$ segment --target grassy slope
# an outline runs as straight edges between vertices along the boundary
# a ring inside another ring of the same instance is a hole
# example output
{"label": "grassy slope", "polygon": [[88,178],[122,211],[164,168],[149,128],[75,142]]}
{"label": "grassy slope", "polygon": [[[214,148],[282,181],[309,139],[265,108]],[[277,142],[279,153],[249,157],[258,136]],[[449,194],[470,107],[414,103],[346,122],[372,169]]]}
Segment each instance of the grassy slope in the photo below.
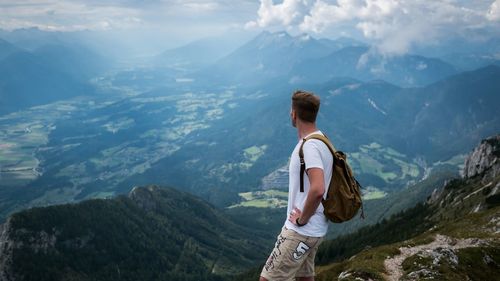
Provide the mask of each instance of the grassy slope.
{"label": "grassy slope", "polygon": [[[402,254],[401,247],[425,247],[436,244],[436,237],[444,237],[452,242],[434,250],[434,254],[444,256],[435,265],[429,266],[430,258],[414,254],[403,258],[399,266],[403,280],[408,278],[408,274],[420,270],[421,275],[426,270],[431,273],[426,277],[441,280],[489,280],[483,276],[499,276],[500,272],[500,223],[500,207],[497,201],[490,200],[493,187],[499,184],[500,176],[484,183],[480,178],[468,180],[456,179],[447,183],[441,190],[440,196],[431,204],[420,204],[403,212],[398,213],[371,226],[364,227],[354,233],[325,241],[321,246],[317,256],[317,280],[391,280],[384,264],[386,259]],[[240,281],[257,280],[261,268],[255,268],[234,279]],[[474,247],[455,249],[451,252],[448,248],[465,243],[472,243]],[[450,262],[449,256],[456,256],[458,263]],[[480,202],[483,207],[482,211],[474,212]],[[459,204],[455,202],[448,198],[454,198]],[[423,275],[417,278],[427,278]]]}
{"label": "grassy slope", "polygon": [[[366,278],[371,278],[374,280],[387,280],[388,277],[384,265],[385,260],[400,253],[400,247],[423,245],[432,242],[437,234],[449,236],[456,239],[475,238],[486,240],[491,240],[490,245],[478,248],[469,248],[458,250],[457,253],[459,260],[458,266],[451,268],[449,264],[445,263],[441,264],[434,269],[440,273],[439,280],[466,280],[468,276],[474,280],[487,280],[481,278],[485,270],[490,274],[500,274],[500,267],[497,266],[500,262],[500,235],[493,230],[492,220],[497,219],[500,211],[500,207],[496,207],[483,212],[471,214],[463,218],[452,221],[447,221],[438,225],[434,228],[408,240],[381,246],[364,250],[347,260],[341,262],[320,266],[317,269],[318,275],[316,280],[353,280],[357,277]],[[488,265],[480,262],[486,253],[493,259],[496,264]],[[402,265],[406,274],[412,271],[413,268],[406,263]],[[352,274],[349,278],[339,278],[342,272],[348,272]],[[412,259],[416,259],[415,255]]]}
{"label": "grassy slope", "polygon": [[[474,247],[452,250],[458,259],[457,265],[444,258],[437,263],[422,254],[408,256],[402,265],[403,274],[402,279],[409,279],[408,274],[420,270],[420,274],[426,270],[428,275],[422,275],[418,278],[436,278],[440,280],[485,280],[490,276],[498,276],[500,272],[500,233],[499,229],[500,209],[497,202],[489,205],[485,203],[493,187],[500,182],[500,176],[485,182],[478,178],[467,180],[455,180],[448,183],[437,200],[430,205],[419,205],[394,217],[383,223],[363,229],[352,235],[325,242],[318,255],[318,261],[324,264],[318,267],[318,280],[354,280],[357,276],[364,279],[371,278],[375,280],[391,280],[383,262],[388,258],[401,254],[400,248],[410,246],[425,245],[434,241],[438,235],[444,235],[451,238],[452,242],[450,247],[464,239],[468,241],[486,241],[484,245],[480,243]],[[328,264],[334,259],[341,260],[350,256],[359,249],[362,250],[347,260]],[[451,255],[445,245],[442,248],[446,255]],[[483,211],[476,211],[479,204],[482,204]],[[392,239],[394,243],[381,244]],[[381,245],[373,249],[373,245]]]}

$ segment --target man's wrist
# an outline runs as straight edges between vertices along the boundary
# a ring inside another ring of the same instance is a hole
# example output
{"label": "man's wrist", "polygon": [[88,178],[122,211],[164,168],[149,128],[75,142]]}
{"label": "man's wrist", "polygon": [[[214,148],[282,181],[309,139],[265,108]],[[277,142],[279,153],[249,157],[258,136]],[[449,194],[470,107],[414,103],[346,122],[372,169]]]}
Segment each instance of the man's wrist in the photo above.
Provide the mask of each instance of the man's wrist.
{"label": "man's wrist", "polygon": [[301,227],[307,224],[308,223],[302,223],[304,224],[300,223],[300,218],[297,218],[295,222],[297,225],[297,226]]}

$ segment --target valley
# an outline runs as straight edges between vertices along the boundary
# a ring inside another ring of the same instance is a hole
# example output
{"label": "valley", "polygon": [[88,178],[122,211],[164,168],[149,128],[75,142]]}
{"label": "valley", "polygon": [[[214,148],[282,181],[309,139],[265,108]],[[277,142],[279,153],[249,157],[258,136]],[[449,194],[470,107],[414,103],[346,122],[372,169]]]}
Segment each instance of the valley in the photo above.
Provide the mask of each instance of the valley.
{"label": "valley", "polygon": [[[132,186],[160,182],[196,193],[220,207],[239,206],[282,207],[285,197],[268,196],[266,190],[286,191],[288,174],[285,166],[294,142],[293,131],[287,119],[289,85],[276,86],[274,82],[251,86],[215,86],[210,84],[167,82],[161,87],[155,86],[158,80],[138,74],[135,79],[114,84],[121,71],[92,81],[102,94],[98,96],[73,98],[27,109],[0,117],[2,151],[0,192],[4,193],[1,212],[5,216],[14,211],[31,206],[41,206],[71,202],[92,198],[108,198],[129,191]],[[402,127],[412,121],[411,116],[401,116],[401,108],[415,97],[411,92],[424,90],[419,88],[407,90],[379,83],[359,83],[352,87],[352,81],[346,80],[312,87],[332,94],[326,96],[323,112],[319,117],[320,126],[331,135],[335,145],[348,153],[350,162],[363,187],[364,200],[379,199],[428,177],[432,170],[442,167],[454,167],[457,171],[463,160],[465,142],[458,144],[440,157],[415,150],[420,144],[408,139],[428,132],[411,132],[406,135],[383,134],[393,127]],[[388,103],[390,97],[398,94],[397,104]],[[242,197],[242,193],[259,194],[256,198]],[[485,98],[494,98],[490,93],[491,89],[484,93]],[[140,93],[136,90],[141,87],[151,90]],[[31,191],[20,195],[20,187]],[[346,143],[349,135],[359,136]],[[127,70],[127,76],[135,71]]]}

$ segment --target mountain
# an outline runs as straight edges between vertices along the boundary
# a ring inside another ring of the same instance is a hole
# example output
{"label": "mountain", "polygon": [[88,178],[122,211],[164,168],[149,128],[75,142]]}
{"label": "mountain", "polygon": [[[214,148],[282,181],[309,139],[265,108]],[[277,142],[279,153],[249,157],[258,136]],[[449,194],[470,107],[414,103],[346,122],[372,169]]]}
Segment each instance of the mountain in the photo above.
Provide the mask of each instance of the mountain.
{"label": "mountain", "polygon": [[489,105],[500,103],[500,85],[498,81],[500,74],[500,66],[489,66],[475,71],[462,73],[424,88],[421,92],[420,96],[425,98],[419,102],[420,109],[414,118],[412,132],[408,135],[409,145],[414,147],[423,154],[430,155],[432,160],[437,159],[445,155],[451,155],[453,150],[458,147],[472,146],[479,138],[499,132],[500,118],[495,114],[496,110]]}
{"label": "mountain", "polygon": [[9,56],[9,55],[18,51],[20,51],[20,49],[14,45],[0,38],[0,61]]}
{"label": "mountain", "polygon": [[435,44],[417,47],[414,51],[418,54],[423,56],[439,58],[456,67],[460,71],[470,71],[479,68],[485,67],[491,64],[499,65],[500,58],[498,55],[500,52],[500,39],[496,36],[492,37],[486,36],[481,39],[477,38],[473,40],[462,40],[458,38],[443,40]]}
{"label": "mountain", "polygon": [[351,83],[340,87],[337,85],[331,86],[327,83],[317,90],[330,93],[323,99],[328,108],[320,117],[323,123],[334,123],[338,141],[343,147],[350,142],[357,146],[367,142],[376,141],[413,157],[423,155],[431,162],[448,159],[470,147],[481,138],[498,132],[500,124],[494,108],[489,104],[498,104],[500,85],[497,81],[500,77],[500,67],[490,66],[474,71],[461,73],[422,88],[403,89],[380,81],[364,83]]}
{"label": "mountain", "polygon": [[55,44],[59,45],[60,44],[74,43],[77,41],[74,37],[73,33],[69,32],[50,31],[43,31],[36,27],[26,28],[17,29],[10,31],[0,29],[0,38],[4,38],[4,39],[21,48],[32,51],[45,45]]}
{"label": "mountain", "polygon": [[372,52],[368,47],[362,46],[349,46],[332,53],[327,56],[303,61],[296,65],[291,71],[291,75],[295,81],[315,82],[318,83],[324,82],[335,77],[350,77],[364,81],[381,79],[400,86],[420,86],[429,84],[440,80],[456,73],[455,68],[451,65],[440,60],[413,55],[407,55],[388,57]]}
{"label": "mountain", "polygon": [[86,82],[90,79],[102,74],[107,70],[112,69],[114,65],[114,61],[99,54],[87,48],[77,44],[68,45],[70,44],[48,44],[34,50],[33,54],[38,57],[46,65],[54,69],[54,71],[58,71],[70,76],[74,79],[79,81]]}
{"label": "mountain", "polygon": [[[454,66],[439,59],[416,55],[386,56],[375,52],[363,43],[347,38],[340,38],[336,40],[324,39],[316,39],[307,34],[292,36],[285,32],[272,33],[265,31],[260,34],[230,54],[216,61],[207,67],[193,74],[197,81],[202,81],[209,84],[214,83],[231,85],[236,84],[252,85],[259,81],[269,81],[279,77],[294,85],[323,83],[333,78],[342,77],[348,77],[364,81],[381,79],[400,86],[410,87],[427,85],[457,73]],[[193,54],[190,47],[181,51],[187,51],[188,56]],[[169,54],[173,58],[177,57],[177,51]],[[181,53],[181,58],[187,56]]]}
{"label": "mountain", "polygon": [[446,62],[453,65],[458,69],[462,71],[471,71],[476,69],[485,67],[489,65],[495,65],[500,66],[500,57],[494,53],[450,53],[445,55],[440,58]]}
{"label": "mountain", "polygon": [[328,55],[332,51],[331,47],[305,34],[298,36],[291,36],[285,32],[280,32],[272,33],[264,31],[253,39],[207,68],[196,75],[207,80],[213,80],[227,84],[238,83],[252,84],[256,81],[267,80],[287,75],[294,65],[299,62],[308,59],[322,57]]}
{"label": "mountain", "polygon": [[6,113],[29,107],[66,99],[77,96],[94,95],[97,90],[91,85],[89,80],[113,67],[113,62],[79,45],[57,45],[51,44],[39,48],[31,52],[19,50],[12,53],[0,61],[0,114]]}
{"label": "mountain", "polygon": [[182,46],[162,52],[162,53],[154,57],[154,64],[160,66],[170,66],[180,68],[186,68],[192,71],[206,66],[213,63],[232,52],[243,44],[245,42],[238,36],[220,36],[218,37],[211,37],[200,39]]}
{"label": "mountain", "polygon": [[58,70],[48,63],[41,57],[28,52],[21,51],[12,54],[0,62],[0,114],[3,114],[32,106],[43,104],[81,95],[87,95],[92,93],[92,88],[88,85],[75,79],[64,72]]}
{"label": "mountain", "polygon": [[135,187],[127,196],[121,196],[114,199],[85,201],[80,203],[30,209],[13,215],[2,227],[0,239],[0,281],[18,280],[158,280],[226,280],[227,275],[236,273],[265,259],[267,248],[272,247],[272,238],[266,234],[236,225],[217,209],[198,198],[171,188],[162,188],[157,186]]}
{"label": "mountain", "polygon": [[359,47],[366,46],[366,44],[364,43],[348,37],[339,37],[335,39],[330,39],[324,38],[318,39],[319,42],[327,46],[333,51],[337,51],[344,48],[349,47]]}

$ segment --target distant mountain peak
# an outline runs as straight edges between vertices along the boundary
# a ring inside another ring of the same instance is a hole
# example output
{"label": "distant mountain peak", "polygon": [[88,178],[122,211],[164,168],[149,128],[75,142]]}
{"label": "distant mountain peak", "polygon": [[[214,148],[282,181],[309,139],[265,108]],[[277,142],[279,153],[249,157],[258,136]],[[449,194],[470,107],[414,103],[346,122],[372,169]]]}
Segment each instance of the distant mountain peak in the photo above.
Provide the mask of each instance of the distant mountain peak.
{"label": "distant mountain peak", "polygon": [[309,34],[305,33],[300,35],[299,34],[299,38],[304,41],[307,41],[312,39],[312,38]]}
{"label": "distant mountain peak", "polygon": [[293,39],[293,37],[285,31],[280,31],[272,33],[268,31],[264,31],[261,33],[256,37],[255,37],[254,41],[258,42],[262,47],[262,44],[269,45],[274,44],[280,42],[287,42]]}

